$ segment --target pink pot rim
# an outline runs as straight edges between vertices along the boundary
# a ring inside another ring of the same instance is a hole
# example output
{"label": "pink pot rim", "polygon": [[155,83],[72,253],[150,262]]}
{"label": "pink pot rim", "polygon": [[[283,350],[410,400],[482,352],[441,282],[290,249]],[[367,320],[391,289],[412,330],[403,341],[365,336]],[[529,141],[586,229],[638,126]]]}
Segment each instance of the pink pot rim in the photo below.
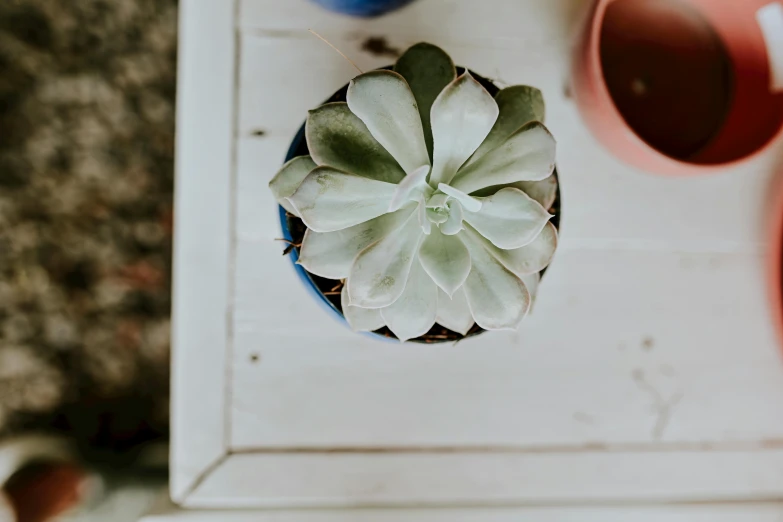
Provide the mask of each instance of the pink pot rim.
{"label": "pink pot rim", "polygon": [[[744,164],[767,152],[783,134],[783,125],[758,148],[745,156],[719,163],[711,164],[694,163],[674,158],[659,151],[645,142],[628,124],[618,109],[604,80],[604,72],[600,54],[601,27],[609,4],[619,0],[595,0],[593,7],[589,13],[589,23],[585,24],[586,34],[582,34],[577,43],[576,57],[573,68],[573,79],[580,78],[589,83],[603,110],[603,117],[611,121],[604,124],[624,130],[626,145],[633,147],[631,151],[619,148],[616,143],[609,143],[602,130],[598,129],[601,124],[592,120],[592,116],[583,116],[594,136],[614,155],[624,161],[644,170],[663,175],[687,177],[697,175],[714,173]],[[580,101],[579,84],[574,86],[575,99],[581,107],[590,100]]]}

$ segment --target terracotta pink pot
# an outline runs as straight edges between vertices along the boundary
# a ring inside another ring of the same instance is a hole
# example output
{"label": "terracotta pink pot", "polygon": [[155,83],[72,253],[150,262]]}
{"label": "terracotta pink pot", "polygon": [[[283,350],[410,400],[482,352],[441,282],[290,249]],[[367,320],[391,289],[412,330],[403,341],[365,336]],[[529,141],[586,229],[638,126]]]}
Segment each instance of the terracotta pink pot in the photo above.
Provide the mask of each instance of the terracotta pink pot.
{"label": "terracotta pink pot", "polygon": [[765,149],[779,134],[783,125],[783,92],[774,90],[771,60],[757,14],[760,9],[774,2],[770,0],[595,0],[576,49],[573,74],[575,99],[589,127],[602,143],[624,161],[651,172],[665,174],[690,174],[706,172],[748,159]]}
{"label": "terracotta pink pot", "polygon": [[15,514],[17,522],[51,522],[74,508],[85,500],[86,493],[87,475],[83,469],[71,463],[51,463],[46,465],[41,464],[23,469],[5,485],[5,491]]}

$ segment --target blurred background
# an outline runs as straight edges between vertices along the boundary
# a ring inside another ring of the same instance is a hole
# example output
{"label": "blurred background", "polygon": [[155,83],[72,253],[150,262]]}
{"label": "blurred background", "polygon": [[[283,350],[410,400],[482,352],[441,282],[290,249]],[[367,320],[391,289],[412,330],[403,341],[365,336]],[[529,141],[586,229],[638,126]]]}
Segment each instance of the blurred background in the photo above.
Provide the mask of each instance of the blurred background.
{"label": "blurred background", "polygon": [[[32,434],[56,437],[39,443],[45,450],[62,437],[78,467],[101,479],[103,493],[89,492],[105,500],[112,483],[123,483],[122,470],[143,466],[162,468],[168,431],[169,328],[177,10],[175,0],[1,0],[0,5],[0,274],[0,468],[11,466],[8,449]],[[156,485],[166,478],[163,470],[145,482]],[[20,492],[27,487],[17,474]]]}

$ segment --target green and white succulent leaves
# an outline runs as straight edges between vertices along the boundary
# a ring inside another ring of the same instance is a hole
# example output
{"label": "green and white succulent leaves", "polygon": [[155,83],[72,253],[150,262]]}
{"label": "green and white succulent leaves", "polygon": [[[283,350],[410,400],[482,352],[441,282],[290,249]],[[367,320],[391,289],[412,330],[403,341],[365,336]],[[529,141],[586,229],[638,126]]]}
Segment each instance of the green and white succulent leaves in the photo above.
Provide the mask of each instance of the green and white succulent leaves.
{"label": "green and white succulent leaves", "polygon": [[305,133],[310,155],[288,161],[269,184],[282,207],[301,218],[307,227],[298,261],[311,273],[330,279],[343,279],[342,306],[345,317],[355,331],[372,331],[387,325],[401,341],[418,337],[429,331],[435,323],[465,335],[475,323],[487,330],[516,328],[529,309],[540,271],[549,264],[557,246],[557,233],[548,210],[556,198],[555,141],[543,124],[545,106],[539,90],[520,85],[501,90],[494,98],[467,72],[457,77],[455,66],[446,52],[427,43],[411,47],[398,61],[393,71],[381,70],[359,75],[349,84],[346,103],[329,103],[309,112]]}

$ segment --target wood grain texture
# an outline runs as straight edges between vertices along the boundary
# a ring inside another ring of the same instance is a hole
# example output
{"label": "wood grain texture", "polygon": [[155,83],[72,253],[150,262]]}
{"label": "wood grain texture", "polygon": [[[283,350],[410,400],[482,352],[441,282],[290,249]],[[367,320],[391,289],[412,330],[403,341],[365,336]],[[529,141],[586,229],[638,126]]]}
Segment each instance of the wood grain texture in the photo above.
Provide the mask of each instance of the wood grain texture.
{"label": "wood grain texture", "polygon": [[205,0],[187,0],[180,4],[180,21],[179,90],[177,112],[177,157],[176,174],[172,349],[172,416],[171,493],[176,500],[183,500],[204,473],[221,458],[225,451],[225,401],[228,333],[227,322],[231,234],[231,176],[233,160],[234,54],[234,7],[228,2]]}
{"label": "wood grain texture", "polygon": [[[229,405],[231,428],[227,443],[232,454],[197,486],[186,505],[201,507],[348,506],[375,504],[521,503],[743,501],[783,498],[781,470],[783,367],[767,314],[764,275],[766,200],[781,146],[751,163],[714,176],[674,179],[646,175],[617,161],[590,136],[568,94],[569,43],[581,2],[576,0],[488,0],[478,5],[467,0],[421,1],[381,20],[361,21],[331,15],[303,0],[240,0],[239,26],[235,249],[230,309],[233,335]],[[365,70],[393,63],[393,51],[424,39],[445,47],[455,60],[505,84],[527,83],[542,88],[547,104],[547,124],[558,140],[563,209],[560,250],[544,280],[533,313],[519,332],[492,332],[453,346],[397,346],[354,334],[319,307],[303,288],[282,252],[276,204],[267,187],[306,113],[353,77],[353,67],[305,30],[313,26]],[[382,55],[366,51],[369,37],[386,39]],[[213,346],[208,353],[213,377],[222,369]],[[666,513],[672,518],[716,514],[705,506],[703,512]],[[195,407],[196,401],[181,395],[174,407]],[[658,520],[662,512],[655,507],[638,520]]]}
{"label": "wood grain texture", "polygon": [[233,455],[201,484],[191,499],[190,507],[219,508],[227,505],[248,509],[288,507],[293,503],[301,507],[325,508],[394,507],[477,507],[502,506],[611,505],[617,503],[693,503],[720,500],[733,502],[760,501],[780,498],[783,494],[783,450],[770,451],[702,452],[673,452],[669,458],[657,453],[510,453],[494,454],[461,452],[450,454],[249,454]]}

